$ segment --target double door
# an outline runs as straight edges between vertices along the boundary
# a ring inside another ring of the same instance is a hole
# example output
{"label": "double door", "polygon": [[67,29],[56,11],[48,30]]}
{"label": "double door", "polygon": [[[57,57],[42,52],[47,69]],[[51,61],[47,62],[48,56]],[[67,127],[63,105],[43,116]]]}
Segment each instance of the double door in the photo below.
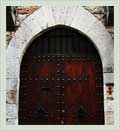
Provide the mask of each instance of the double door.
{"label": "double door", "polygon": [[51,125],[51,124],[56,125],[63,124],[61,125],[67,124],[67,125],[71,124],[75,125],[94,124],[101,124],[104,122],[103,111],[101,107],[103,107],[102,98],[101,96],[103,92],[99,89],[102,83],[102,78],[100,74],[99,75],[100,69],[99,64],[96,59],[88,59],[84,57],[76,56],[52,55],[48,55],[50,56],[45,56],[33,57],[31,63],[27,62],[22,65],[21,76],[21,86],[20,95],[21,101],[20,99],[19,120],[19,124],[35,124],[42,125],[46,124]]}

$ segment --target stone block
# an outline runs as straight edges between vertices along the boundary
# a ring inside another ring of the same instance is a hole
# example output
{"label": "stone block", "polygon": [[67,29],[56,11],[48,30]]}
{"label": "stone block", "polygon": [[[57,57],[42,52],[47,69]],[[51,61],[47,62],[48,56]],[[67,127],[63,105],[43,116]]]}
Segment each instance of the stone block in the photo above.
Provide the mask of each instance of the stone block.
{"label": "stone block", "polygon": [[19,74],[20,66],[18,62],[16,63],[15,63],[13,58],[13,62],[7,62],[6,73],[6,78],[9,79],[15,79],[19,77]]}
{"label": "stone block", "polygon": [[7,91],[12,90],[16,90],[17,89],[18,79],[6,79],[6,90],[9,90]]}
{"label": "stone block", "polygon": [[6,118],[8,119],[9,118],[13,119],[17,118],[18,113],[18,109],[16,104],[6,104]]}
{"label": "stone block", "polygon": [[112,111],[108,111],[106,112],[105,113],[105,117],[106,115],[105,121],[105,125],[114,125],[114,112]]}
{"label": "stone block", "polygon": [[108,111],[114,111],[114,100],[105,100],[104,102],[105,108],[105,112]]}
{"label": "stone block", "polygon": [[8,91],[7,89],[6,94],[6,102],[9,104],[16,104],[16,100],[17,90],[10,90]]}
{"label": "stone block", "polygon": [[13,119],[7,118],[6,121],[6,125],[16,125],[17,123],[17,119]]}
{"label": "stone block", "polygon": [[52,6],[51,8],[52,12],[53,20],[54,18],[55,25],[60,25],[58,24],[62,25],[66,25],[70,26],[72,22],[75,17],[74,17],[76,13],[75,13],[78,7],[79,6],[71,6],[73,7],[69,6],[62,6],[56,7],[58,6]]}
{"label": "stone block", "polygon": [[56,6],[52,6],[52,11],[54,19],[56,25],[60,25],[58,24],[64,25],[65,21],[66,13],[66,8],[68,7],[62,6],[58,7]]}
{"label": "stone block", "polygon": [[[89,33],[87,33],[89,37],[93,40],[93,42],[100,46],[106,46],[104,45],[108,46],[109,45],[113,45],[113,41],[110,34],[108,32],[104,26],[100,21],[96,21],[91,27],[88,32]],[[99,40],[98,38],[99,36]]]}
{"label": "stone block", "polygon": [[106,84],[109,83],[113,83],[114,85],[114,73],[110,73],[108,72],[109,73],[105,73],[103,74],[104,80],[105,85]]}
{"label": "stone block", "polygon": [[[43,10],[44,16],[44,18],[47,23],[48,27],[54,26],[55,24],[55,20],[53,14],[52,7],[50,6],[44,6],[44,8],[43,6],[41,10]],[[48,20],[48,18],[49,18],[49,19]]]}
{"label": "stone block", "polygon": [[95,22],[96,24],[97,19],[90,13],[88,11],[81,7],[78,7],[75,14],[73,15],[75,16],[73,21],[72,22],[71,27],[75,28],[85,34],[87,34],[87,33],[90,29]]}
{"label": "stone block", "polygon": [[108,66],[109,67],[110,65],[113,66],[113,61],[114,53],[113,55],[114,46],[113,41],[111,36],[106,30],[106,29],[101,22],[97,21],[97,22],[93,24],[87,34],[88,34],[89,38],[94,42],[96,47],[100,54],[102,60],[103,66],[103,68]]}
{"label": "stone block", "polygon": [[39,9],[38,11],[32,14],[22,22],[31,30],[31,35],[32,33],[33,37],[36,37],[34,36],[39,34],[37,33],[39,33],[44,29],[45,29],[49,26],[47,22],[48,18],[48,16],[46,20],[46,15],[42,9]]}

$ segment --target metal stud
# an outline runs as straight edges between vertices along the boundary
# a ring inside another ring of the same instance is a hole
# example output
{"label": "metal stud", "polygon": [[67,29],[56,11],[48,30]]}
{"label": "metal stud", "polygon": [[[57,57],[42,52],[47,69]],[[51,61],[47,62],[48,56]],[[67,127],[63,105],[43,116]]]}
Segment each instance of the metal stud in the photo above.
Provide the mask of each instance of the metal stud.
{"label": "metal stud", "polygon": [[55,116],[51,114],[51,118],[53,118]]}
{"label": "metal stud", "polygon": [[52,80],[54,80],[54,77],[52,77]]}
{"label": "metal stud", "polygon": [[26,95],[26,93],[23,93],[23,95]]}
{"label": "metal stud", "polygon": [[61,124],[64,124],[64,121],[61,121]]}
{"label": "metal stud", "polygon": [[60,70],[58,70],[57,73],[60,73]]}
{"label": "metal stud", "polygon": [[72,58],[73,61],[76,59]]}
{"label": "metal stud", "polygon": [[64,109],[60,112],[64,113],[66,111]]}
{"label": "metal stud", "polygon": [[36,77],[35,80],[38,80]]}
{"label": "metal stud", "polygon": [[71,80],[69,77],[68,80]]}
{"label": "metal stud", "polygon": [[48,81],[48,78],[45,79]]}
{"label": "metal stud", "polygon": [[77,78],[72,79],[75,81],[76,79]]}
{"label": "metal stud", "polygon": [[60,117],[57,117],[57,119],[60,119]]}
{"label": "metal stud", "polygon": [[86,82],[87,78],[87,77],[85,77],[84,79]]}

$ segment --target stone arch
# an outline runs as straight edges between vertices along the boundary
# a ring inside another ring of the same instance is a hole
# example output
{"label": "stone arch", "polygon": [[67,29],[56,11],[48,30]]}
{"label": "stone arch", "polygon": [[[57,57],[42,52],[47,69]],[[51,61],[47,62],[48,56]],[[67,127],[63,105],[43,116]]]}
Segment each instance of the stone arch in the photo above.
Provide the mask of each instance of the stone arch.
{"label": "stone arch", "polygon": [[16,92],[16,96],[15,100],[8,99],[7,102],[7,109],[9,108],[10,113],[7,114],[7,118],[11,119],[12,120],[14,124],[18,124],[18,102],[19,86],[20,64],[25,51],[31,42],[46,29],[53,27],[57,25],[63,25],[72,27],[86,35],[90,40],[92,40],[99,53],[100,54],[103,68],[104,84],[111,83],[113,82],[113,41],[110,34],[108,32],[102,23],[99,21],[90,13],[82,7],[78,6],[64,7],[49,6],[45,6],[37,10],[27,18],[24,20],[20,27],[16,32],[9,44],[6,54],[7,72],[6,78],[7,82],[7,90],[8,94],[13,90],[17,91]]}

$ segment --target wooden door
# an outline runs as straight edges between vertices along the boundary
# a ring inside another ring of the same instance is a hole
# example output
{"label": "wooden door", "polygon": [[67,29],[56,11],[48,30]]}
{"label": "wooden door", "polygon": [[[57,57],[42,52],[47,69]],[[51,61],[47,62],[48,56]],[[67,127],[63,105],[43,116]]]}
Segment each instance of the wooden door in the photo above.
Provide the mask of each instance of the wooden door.
{"label": "wooden door", "polygon": [[104,116],[103,93],[103,84],[102,67],[99,55],[98,55],[97,51],[91,42],[84,36],[80,34],[72,29],[67,27],[60,26],[46,32],[35,40],[33,42],[28,48],[23,58],[21,66],[20,77],[19,107],[19,124],[40,125],[60,125],[58,124],[67,125],[79,125],[104,124]]}

